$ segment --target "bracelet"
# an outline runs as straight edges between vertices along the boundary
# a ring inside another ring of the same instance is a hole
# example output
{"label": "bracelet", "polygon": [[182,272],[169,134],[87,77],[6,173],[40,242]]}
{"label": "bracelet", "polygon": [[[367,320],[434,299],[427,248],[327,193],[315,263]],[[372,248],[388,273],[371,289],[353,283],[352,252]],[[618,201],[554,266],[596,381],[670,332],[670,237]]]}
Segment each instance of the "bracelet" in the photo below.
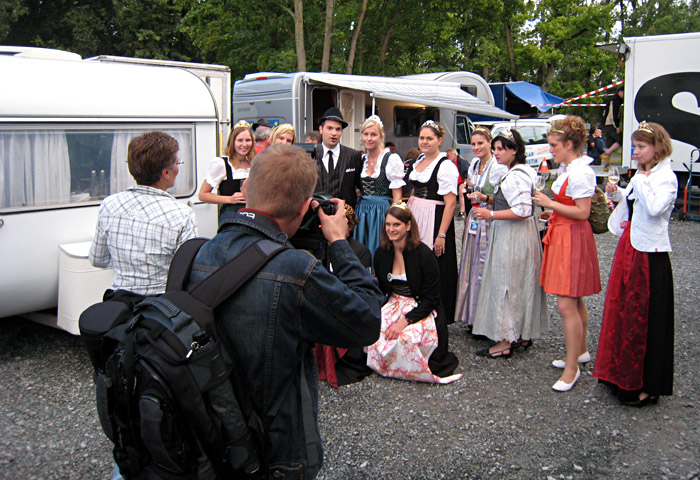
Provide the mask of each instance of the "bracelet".
{"label": "bracelet", "polygon": [[494,210],[491,210],[491,212],[490,219],[493,220],[494,218]]}
{"label": "bracelet", "polygon": [[488,195],[486,195],[486,198],[485,203],[488,203],[491,197]]}
{"label": "bracelet", "polygon": [[446,238],[447,234],[445,233],[438,233],[438,237],[442,238]]}

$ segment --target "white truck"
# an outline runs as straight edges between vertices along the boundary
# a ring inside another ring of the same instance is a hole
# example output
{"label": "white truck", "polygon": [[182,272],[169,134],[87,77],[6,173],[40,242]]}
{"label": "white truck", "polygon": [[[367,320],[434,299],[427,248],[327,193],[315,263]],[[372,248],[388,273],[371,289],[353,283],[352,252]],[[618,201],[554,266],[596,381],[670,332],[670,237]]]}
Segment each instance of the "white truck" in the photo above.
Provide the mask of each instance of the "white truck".
{"label": "white truck", "polygon": [[[700,32],[642,37],[626,37],[619,47],[619,53],[625,57],[624,115],[623,130],[623,167],[637,168],[632,159],[631,135],[641,121],[652,121],[663,125],[673,139],[672,166],[679,178],[679,192],[685,186],[691,161],[691,152],[700,147],[700,56]],[[693,158],[693,170],[695,174],[700,172],[697,151]]]}
{"label": "white truck", "polygon": [[9,56],[6,48],[0,58],[0,166],[0,318],[49,309],[48,315],[34,315],[35,319],[51,323],[72,333],[77,333],[77,318],[82,309],[100,299],[102,292],[111,282],[112,273],[92,268],[86,260],[89,243],[93,237],[99,204],[105,196],[122,190],[133,183],[126,164],[128,140],[146,131],[162,130],[176,138],[180,146],[179,156],[183,163],[175,185],[170,192],[180,201],[194,207],[201,236],[214,236],[217,226],[217,206],[198,202],[197,193],[212,158],[218,155],[217,138],[221,122],[212,90],[200,77],[182,68],[92,61],[61,55],[63,59],[25,58],[32,55]]}
{"label": "white truck", "polygon": [[349,125],[344,131],[342,144],[362,150],[360,127],[363,121],[372,114],[378,114],[383,121],[387,140],[395,143],[398,153],[404,155],[410,149],[416,147],[419,126],[428,119],[436,120],[447,130],[442,145],[443,150],[452,147],[457,148],[464,158],[471,158],[470,136],[472,127],[468,117],[471,113],[509,119],[519,118],[494,106],[492,93],[484,79],[468,72],[450,72],[458,74],[446,80],[443,74],[418,75],[398,78],[309,72],[283,73],[261,72],[247,75],[241,80],[235,81],[233,96],[234,121],[245,120],[252,122],[265,120],[272,124],[291,123],[295,128],[299,141],[303,141],[306,133],[318,129],[318,120],[329,106],[339,107]]}

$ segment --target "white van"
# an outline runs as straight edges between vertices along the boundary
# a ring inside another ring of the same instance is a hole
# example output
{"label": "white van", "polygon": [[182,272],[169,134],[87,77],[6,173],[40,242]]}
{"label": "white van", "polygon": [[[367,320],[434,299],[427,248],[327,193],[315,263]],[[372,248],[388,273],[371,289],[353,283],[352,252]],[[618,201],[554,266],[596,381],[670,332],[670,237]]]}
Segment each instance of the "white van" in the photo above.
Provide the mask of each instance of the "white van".
{"label": "white van", "polygon": [[466,86],[457,82],[437,80],[430,77],[414,76],[400,78],[305,72],[289,73],[260,72],[248,75],[235,82],[233,96],[234,121],[245,120],[252,122],[265,119],[271,124],[290,123],[295,127],[297,139],[303,140],[307,132],[318,130],[318,120],[329,107],[339,107],[349,126],[343,131],[342,144],[362,150],[360,129],[362,122],[373,113],[379,115],[383,122],[387,141],[393,142],[402,156],[412,148],[416,148],[418,127],[429,118],[438,122],[446,129],[446,136],[443,140],[442,149],[457,148],[464,158],[471,158],[470,136],[472,127],[468,117],[471,113],[509,119],[518,118],[478,98],[493,98],[486,81],[472,83],[476,96],[466,92]]}
{"label": "white van", "polygon": [[[128,140],[146,131],[163,130],[178,139],[182,164],[175,186],[170,192],[180,201],[194,207],[201,235],[215,235],[217,224],[216,206],[198,202],[196,195],[211,159],[217,155],[217,110],[210,88],[197,76],[183,69],[86,61],[27,58],[0,56],[0,165],[0,318],[57,307],[59,286],[59,246],[70,255],[81,255],[85,248],[75,247],[75,243],[90,242],[93,237],[99,203],[107,195],[121,191],[133,183],[126,164]],[[81,297],[85,292],[69,288],[68,297]],[[75,334],[78,325],[59,325]]]}
{"label": "white van", "polygon": [[526,154],[527,164],[538,170],[543,162],[547,162],[548,168],[552,168],[551,160],[552,156],[549,151],[549,147],[547,139],[547,134],[551,126],[550,121],[545,119],[523,119],[510,122],[482,122],[477,124],[490,127],[494,138],[501,132],[507,128],[515,129],[522,137],[526,147]]}

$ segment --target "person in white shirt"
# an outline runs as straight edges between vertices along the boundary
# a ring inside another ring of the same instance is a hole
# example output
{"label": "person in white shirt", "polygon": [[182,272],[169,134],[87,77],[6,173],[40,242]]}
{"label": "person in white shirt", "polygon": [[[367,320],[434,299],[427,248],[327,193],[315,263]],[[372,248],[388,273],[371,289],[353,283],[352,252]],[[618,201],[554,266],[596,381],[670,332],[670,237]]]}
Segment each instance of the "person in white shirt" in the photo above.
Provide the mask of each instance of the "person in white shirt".
{"label": "person in white shirt", "polygon": [[199,200],[203,202],[222,205],[220,215],[229,210],[237,211],[245,206],[246,200],[242,187],[244,182],[247,178],[251,163],[256,153],[254,146],[254,137],[252,129],[246,121],[242,120],[235,125],[230,133],[224,156],[215,158],[211,161],[206,177],[201,186],[198,196]]}
{"label": "person in white shirt", "polygon": [[[473,325],[482,274],[488,247],[489,235],[491,223],[489,219],[477,220],[472,210],[470,210],[464,225],[462,244],[461,264],[459,269],[455,321],[466,322],[469,331]],[[508,170],[508,166],[497,163],[492,151],[492,138],[490,130],[478,126],[472,133],[471,139],[472,151],[476,156],[469,167],[467,177],[472,185],[478,190],[467,194],[469,201],[490,209],[489,199],[493,197],[496,187]],[[466,181],[459,186],[462,190],[460,198],[464,197]]]}
{"label": "person in white shirt", "polygon": [[538,191],[533,197],[534,202],[547,209],[539,217],[549,219],[549,227],[543,240],[544,250],[540,283],[546,292],[557,296],[557,306],[562,319],[566,351],[566,361],[556,360],[552,364],[558,368],[564,368],[561,378],[552,386],[554,390],[562,392],[571,390],[580,377],[578,364],[590,361],[587,345],[588,310],[582,298],[601,292],[601,285],[596,246],[591,226],[588,220],[596,187],[596,176],[589,163],[593,160],[582,153],[586,143],[587,130],[581,117],[568,115],[564,119],[554,122],[548,134],[548,142],[554,161],[562,165],[558,176],[551,188],[554,199]]}
{"label": "person in white shirt", "polygon": [[542,255],[542,246],[533,214],[532,193],[536,173],[526,162],[524,141],[516,130],[505,129],[493,140],[494,152],[498,163],[509,168],[497,188],[493,197],[487,198],[487,204],[494,204],[494,209],[473,207],[476,220],[491,219],[491,228],[489,242],[478,298],[472,334],[485,336],[496,342],[491,347],[478,351],[477,355],[492,359],[509,357],[518,346],[526,349],[548,328],[548,314],[545,294],[539,283]]}
{"label": "person in white shirt", "polygon": [[402,188],[405,184],[404,179],[404,166],[400,156],[392,152],[384,144],[385,135],[382,121],[378,116],[372,115],[364,121],[361,127],[362,140],[366,151],[363,155],[363,167],[361,173],[361,195],[358,199],[356,211],[359,222],[354,231],[354,238],[369,248],[372,258],[379,245],[380,234],[383,229],[386,213],[392,203],[400,203],[402,196]]}
{"label": "person in white shirt", "polygon": [[417,220],[422,242],[432,249],[437,257],[440,270],[441,295],[446,324],[453,323],[455,310],[458,267],[455,237],[454,214],[459,174],[457,168],[440,149],[445,133],[444,127],[429,119],[420,127],[418,140],[421,153],[412,166],[409,175],[409,180],[413,187],[413,193],[407,205]]}
{"label": "person in white shirt", "polygon": [[608,222],[611,232],[621,236],[614,256],[607,288],[596,361],[593,375],[611,387],[623,404],[640,407],[657,402],[659,395],[671,395],[673,386],[674,311],[672,270],[669,255],[671,248],[668,230],[670,217],[677,197],[677,179],[671,167],[672,140],[663,127],[656,123],[641,122],[632,136],[634,151],[633,159],[637,161],[638,170],[626,188],[621,189],[609,182],[606,186],[606,195],[619,203]]}

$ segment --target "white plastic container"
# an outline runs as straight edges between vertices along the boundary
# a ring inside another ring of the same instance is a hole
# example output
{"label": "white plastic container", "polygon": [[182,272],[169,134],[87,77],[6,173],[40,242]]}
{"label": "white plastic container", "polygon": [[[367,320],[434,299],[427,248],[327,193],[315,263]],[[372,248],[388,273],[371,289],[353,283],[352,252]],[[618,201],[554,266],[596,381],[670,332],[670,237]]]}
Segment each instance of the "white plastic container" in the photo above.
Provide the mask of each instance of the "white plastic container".
{"label": "white plastic container", "polygon": [[79,335],[79,329],[78,322],[80,314],[88,307],[93,304],[101,301],[105,290],[111,286],[114,274],[113,269],[104,269],[92,266],[89,262],[88,255],[91,242],[76,243],[59,245],[59,282],[57,326],[75,335]]}

